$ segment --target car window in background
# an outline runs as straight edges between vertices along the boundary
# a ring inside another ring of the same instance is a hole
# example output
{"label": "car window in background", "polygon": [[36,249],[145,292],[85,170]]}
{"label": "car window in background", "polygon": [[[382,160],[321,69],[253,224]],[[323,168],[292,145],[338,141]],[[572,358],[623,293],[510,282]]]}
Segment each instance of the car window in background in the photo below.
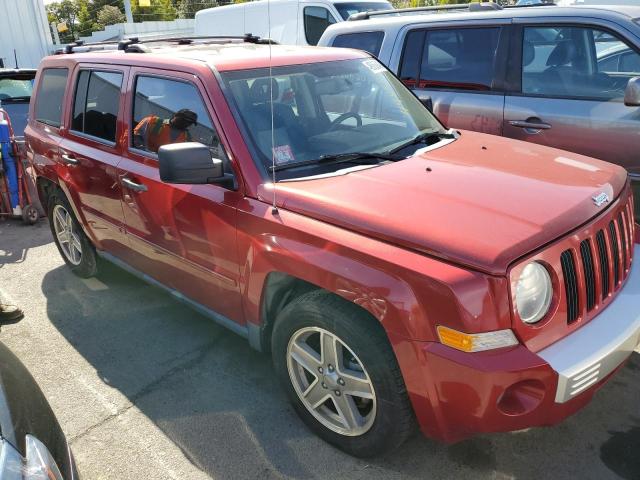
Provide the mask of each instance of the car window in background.
{"label": "car window in background", "polygon": [[120,93],[123,77],[123,73],[82,70],[78,77],[74,101],[74,109],[71,129],[110,142],[115,142],[117,120],[120,102]]}
{"label": "car window in background", "polygon": [[373,11],[392,10],[393,6],[387,2],[364,2],[362,3],[334,3],[334,5],[344,20],[347,20],[351,15],[362,12]]}
{"label": "car window in background", "polygon": [[317,45],[320,38],[329,25],[336,23],[336,20],[330,12],[325,7],[304,7],[304,21],[305,35],[308,45]]}
{"label": "car window in background", "polygon": [[468,28],[425,31],[413,31],[407,34],[399,76],[406,85],[416,88],[451,88],[467,90],[484,91],[491,90],[493,81],[496,55],[501,28],[490,27],[488,28]]}
{"label": "car window in background", "polygon": [[61,120],[63,100],[68,74],[68,69],[64,68],[51,68],[42,70],[40,85],[35,106],[35,120],[42,123],[58,128],[61,124]]}
{"label": "car window in background", "polygon": [[524,31],[523,45],[522,92],[526,94],[572,98],[585,98],[597,100],[622,100],[628,80],[637,74],[640,57],[618,38],[607,32],[585,27],[526,27]]}
{"label": "car window in background", "polygon": [[187,82],[156,77],[140,76],[136,82],[132,127],[133,125],[132,139],[134,148],[155,154],[162,145],[192,141],[202,143],[210,147],[213,156],[226,162],[226,155],[211,121],[205,105],[196,87],[192,84]]}
{"label": "car window in background", "polygon": [[5,78],[0,78],[0,101],[15,98],[27,98],[31,97],[33,89],[33,80],[24,80]]}
{"label": "car window in background", "polygon": [[365,51],[375,56],[378,56],[384,37],[384,32],[380,31],[374,32],[366,32],[346,34],[339,35],[335,38],[332,46],[337,47],[352,48]]}

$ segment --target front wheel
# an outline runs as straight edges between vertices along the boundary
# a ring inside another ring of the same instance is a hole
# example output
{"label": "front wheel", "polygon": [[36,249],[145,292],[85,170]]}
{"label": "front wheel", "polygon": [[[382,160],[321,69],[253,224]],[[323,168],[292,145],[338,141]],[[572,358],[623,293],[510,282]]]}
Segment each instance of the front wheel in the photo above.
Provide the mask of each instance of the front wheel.
{"label": "front wheel", "polygon": [[323,439],[350,454],[362,457],[374,456],[397,447],[411,434],[414,424],[414,418],[402,377],[394,355],[382,326],[359,307],[327,292],[317,291],[303,295],[284,308],[276,320],[272,341],[274,365],[298,414],[309,427]]}
{"label": "front wheel", "polygon": [[48,214],[50,226],[57,247],[64,260],[74,273],[80,277],[85,278],[95,276],[97,272],[97,256],[94,248],[89,239],[84,233],[75,217],[71,208],[65,197],[54,195],[48,200],[49,210]]}

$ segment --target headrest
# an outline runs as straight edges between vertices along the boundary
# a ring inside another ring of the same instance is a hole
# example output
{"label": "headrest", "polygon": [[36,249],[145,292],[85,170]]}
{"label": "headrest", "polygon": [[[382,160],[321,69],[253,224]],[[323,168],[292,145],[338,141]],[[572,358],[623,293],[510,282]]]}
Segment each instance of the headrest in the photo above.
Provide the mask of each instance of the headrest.
{"label": "headrest", "polygon": [[261,103],[267,103],[271,101],[270,82],[271,79],[271,87],[273,90],[273,100],[277,99],[279,95],[279,89],[277,81],[273,78],[272,79],[266,78],[260,78],[255,80],[251,86],[249,94],[252,103],[256,104]]}
{"label": "headrest", "polygon": [[566,65],[574,60],[577,52],[575,44],[572,40],[562,40],[553,50],[549,56],[546,63],[547,66],[561,66]]}
{"label": "headrest", "polygon": [[535,57],[535,49],[533,43],[530,41],[525,40],[523,43],[523,50],[522,54],[523,56],[522,61],[523,67],[529,66],[533,61]]}

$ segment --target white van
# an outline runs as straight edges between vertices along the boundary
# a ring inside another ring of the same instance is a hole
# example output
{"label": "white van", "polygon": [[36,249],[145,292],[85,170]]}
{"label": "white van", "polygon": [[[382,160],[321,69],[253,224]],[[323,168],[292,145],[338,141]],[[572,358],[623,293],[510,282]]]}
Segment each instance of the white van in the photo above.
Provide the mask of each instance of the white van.
{"label": "white van", "polygon": [[[203,36],[241,36],[248,33],[264,38],[269,38],[281,44],[316,45],[325,30],[329,25],[347,20],[350,15],[361,12],[394,9],[387,0],[260,0],[251,2],[204,9],[195,14],[195,34]],[[271,20],[270,34],[268,19],[269,9]]]}

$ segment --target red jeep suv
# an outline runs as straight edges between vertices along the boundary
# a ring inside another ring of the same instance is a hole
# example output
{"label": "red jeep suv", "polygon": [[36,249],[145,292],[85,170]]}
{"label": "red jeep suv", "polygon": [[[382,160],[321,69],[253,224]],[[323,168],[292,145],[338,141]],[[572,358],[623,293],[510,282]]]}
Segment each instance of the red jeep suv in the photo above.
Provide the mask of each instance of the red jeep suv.
{"label": "red jeep suv", "polygon": [[507,431],[557,423],[587,404],[599,387],[623,364],[640,342],[640,267],[631,261],[640,251],[632,218],[632,195],[627,174],[621,167],[560,150],[472,132],[447,130],[389,70],[367,54],[353,50],[267,45],[251,36],[244,39],[187,39],[72,47],[65,54],[44,58],[38,72],[26,137],[56,245],[71,270],[82,277],[94,276],[102,258],[117,264],[248,339],[251,347],[269,352],[298,415],[321,437],[353,455],[372,456],[402,443],[417,423],[425,434],[450,443],[481,432]]}

